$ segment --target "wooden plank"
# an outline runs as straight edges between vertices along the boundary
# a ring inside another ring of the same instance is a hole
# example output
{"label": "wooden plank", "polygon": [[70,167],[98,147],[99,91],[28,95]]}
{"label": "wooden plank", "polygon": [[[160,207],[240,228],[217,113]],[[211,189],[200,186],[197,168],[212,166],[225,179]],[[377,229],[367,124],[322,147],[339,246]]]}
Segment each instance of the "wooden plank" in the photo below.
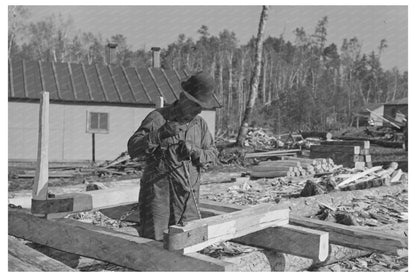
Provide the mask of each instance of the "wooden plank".
{"label": "wooden plank", "polygon": [[259,152],[249,153],[245,154],[245,158],[249,158],[264,157],[274,156],[291,155],[295,155],[301,151],[300,149],[295,149],[291,150],[279,150],[263,152]]}
{"label": "wooden plank", "polygon": [[38,251],[33,249],[22,242],[13,237],[8,236],[8,272],[37,271],[49,271],[70,272],[77,271],[70,267],[60,262],[49,257]]}
{"label": "wooden plank", "polygon": [[296,216],[290,216],[289,220],[290,224],[301,226],[318,230],[329,232],[329,241],[335,244],[358,249],[376,251],[386,253],[397,254],[398,249],[408,248],[407,243],[404,239],[397,236],[389,235],[381,232],[373,231],[367,229],[354,226],[347,226],[335,223],[313,219]]}
{"label": "wooden plank", "polygon": [[37,162],[35,178],[32,191],[32,195],[33,199],[40,200],[46,200],[47,196],[48,188],[48,155],[49,133],[49,92],[44,91],[41,95],[40,102],[39,116],[38,137],[38,143]]}
{"label": "wooden plank", "polygon": [[200,255],[184,255],[174,251],[169,251],[163,248],[163,243],[149,239],[143,238],[101,227],[68,219],[48,220],[33,216],[24,211],[18,210],[9,210],[9,214],[8,218],[9,228],[8,233],[11,235],[67,252],[108,262],[135,270],[144,271],[217,271],[234,270],[233,264],[221,261],[207,256],[200,258]]}
{"label": "wooden plank", "polygon": [[311,145],[310,151],[313,152],[319,152],[323,153],[328,152],[340,152],[344,153],[357,154],[357,156],[360,152],[360,146],[346,145]]}
{"label": "wooden plank", "polygon": [[281,252],[311,259],[322,262],[328,257],[329,249],[329,233],[302,227],[289,225],[284,226],[269,228],[238,238],[232,240],[236,242],[248,245],[270,249]]}
{"label": "wooden plank", "polygon": [[350,177],[338,184],[337,184],[336,188],[341,188],[347,184],[365,176],[372,173],[382,169],[382,167],[381,166],[377,166],[372,168],[356,174],[354,174]]}
{"label": "wooden plank", "polygon": [[334,140],[330,141],[323,141],[319,143],[322,145],[349,145],[360,146],[361,148],[368,149],[370,148],[370,141],[366,140],[351,140],[345,141],[337,140]]}
{"label": "wooden plank", "polygon": [[191,253],[202,249],[214,243],[231,239],[270,227],[280,226],[288,223],[289,209],[276,209],[276,205],[268,204],[263,204],[239,211],[193,221],[189,222],[184,226],[169,226],[169,232],[164,239],[166,248],[170,250],[180,250],[184,253]]}

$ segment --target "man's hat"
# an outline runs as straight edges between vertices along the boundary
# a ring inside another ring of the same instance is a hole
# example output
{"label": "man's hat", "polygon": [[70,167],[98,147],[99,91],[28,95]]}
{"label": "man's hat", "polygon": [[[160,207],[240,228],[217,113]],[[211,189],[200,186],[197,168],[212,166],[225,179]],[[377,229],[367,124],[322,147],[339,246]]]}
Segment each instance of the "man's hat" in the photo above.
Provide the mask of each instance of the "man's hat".
{"label": "man's hat", "polygon": [[192,101],[197,103],[204,108],[209,109],[214,107],[214,103],[213,93],[215,86],[214,79],[209,75],[203,72],[199,72],[182,82],[181,85],[184,91],[183,92],[186,97]]}

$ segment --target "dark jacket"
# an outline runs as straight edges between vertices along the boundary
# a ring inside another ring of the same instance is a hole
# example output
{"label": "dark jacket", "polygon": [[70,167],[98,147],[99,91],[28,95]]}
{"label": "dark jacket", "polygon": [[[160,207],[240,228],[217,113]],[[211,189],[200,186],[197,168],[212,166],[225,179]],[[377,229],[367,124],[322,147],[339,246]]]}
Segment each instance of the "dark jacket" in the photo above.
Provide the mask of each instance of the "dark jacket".
{"label": "dark jacket", "polygon": [[[139,199],[140,221],[140,236],[159,240],[163,240],[163,232],[168,226],[191,220],[198,219],[198,212],[194,201],[199,202],[200,169],[208,163],[216,161],[218,153],[214,145],[212,136],[203,117],[197,116],[185,126],[185,130],[178,135],[163,140],[160,144],[156,143],[157,132],[159,128],[165,124],[166,120],[172,120],[172,105],[151,112],[143,121],[138,129],[128,141],[128,153],[132,158],[146,156],[146,164],[141,181]],[[178,153],[178,143],[182,140],[190,142],[195,146],[198,158],[191,161],[183,161]],[[190,177],[186,178],[184,166],[186,166]],[[190,192],[190,186],[194,193],[195,201]]]}

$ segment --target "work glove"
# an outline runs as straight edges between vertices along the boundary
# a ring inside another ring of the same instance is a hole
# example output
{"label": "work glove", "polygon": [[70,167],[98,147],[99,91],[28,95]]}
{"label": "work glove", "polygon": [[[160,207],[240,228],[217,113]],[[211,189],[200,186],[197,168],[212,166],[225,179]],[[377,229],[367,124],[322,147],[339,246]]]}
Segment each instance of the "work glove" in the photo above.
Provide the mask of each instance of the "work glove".
{"label": "work glove", "polygon": [[160,140],[161,140],[178,135],[180,132],[185,130],[185,125],[181,125],[181,124],[175,121],[167,121],[163,126],[159,128],[158,132],[158,136]]}
{"label": "work glove", "polygon": [[180,142],[179,140],[177,152],[179,160],[185,160],[190,159],[194,162],[198,162],[199,160],[199,151],[198,153],[197,148],[192,142],[188,141],[185,141],[181,140]]}

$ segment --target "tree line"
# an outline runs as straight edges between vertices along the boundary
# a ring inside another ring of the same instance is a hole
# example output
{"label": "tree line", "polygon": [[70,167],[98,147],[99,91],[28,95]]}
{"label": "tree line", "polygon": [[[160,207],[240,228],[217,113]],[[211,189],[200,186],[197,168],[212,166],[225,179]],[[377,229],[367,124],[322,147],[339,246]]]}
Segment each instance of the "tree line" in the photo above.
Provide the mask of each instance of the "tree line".
{"label": "tree line", "polygon": [[[345,38],[340,46],[327,42],[328,17],[324,17],[317,22],[314,32],[309,35],[302,26],[294,30],[295,40],[290,42],[281,35],[277,37],[269,36],[263,40],[257,102],[253,109],[250,125],[267,128],[277,133],[298,130],[327,130],[351,125],[356,114],[369,104],[393,101],[407,96],[407,71],[401,72],[396,68],[387,70],[382,68],[380,60],[384,50],[388,45],[384,38],[377,48],[369,53],[362,53],[362,44],[358,38]],[[234,32],[225,29],[216,35],[209,32],[208,26],[203,25],[197,30],[198,36],[196,40],[181,33],[176,40],[161,50],[161,66],[166,69],[184,70],[190,73],[202,70],[209,72],[216,80],[216,94],[222,105],[217,111],[216,125],[218,131],[237,132],[243,119],[255,65],[255,36],[244,44],[240,44]],[[98,63],[104,62],[105,46],[109,42],[118,44],[116,51],[118,61],[124,66],[146,67],[151,65],[151,52],[144,48],[133,50],[124,35],[118,33],[106,39],[100,34],[74,30],[74,22],[70,17],[54,16],[47,17],[37,22],[29,22],[30,14],[23,6],[9,6],[9,58],[18,58],[32,60],[52,60],[57,62]]]}

